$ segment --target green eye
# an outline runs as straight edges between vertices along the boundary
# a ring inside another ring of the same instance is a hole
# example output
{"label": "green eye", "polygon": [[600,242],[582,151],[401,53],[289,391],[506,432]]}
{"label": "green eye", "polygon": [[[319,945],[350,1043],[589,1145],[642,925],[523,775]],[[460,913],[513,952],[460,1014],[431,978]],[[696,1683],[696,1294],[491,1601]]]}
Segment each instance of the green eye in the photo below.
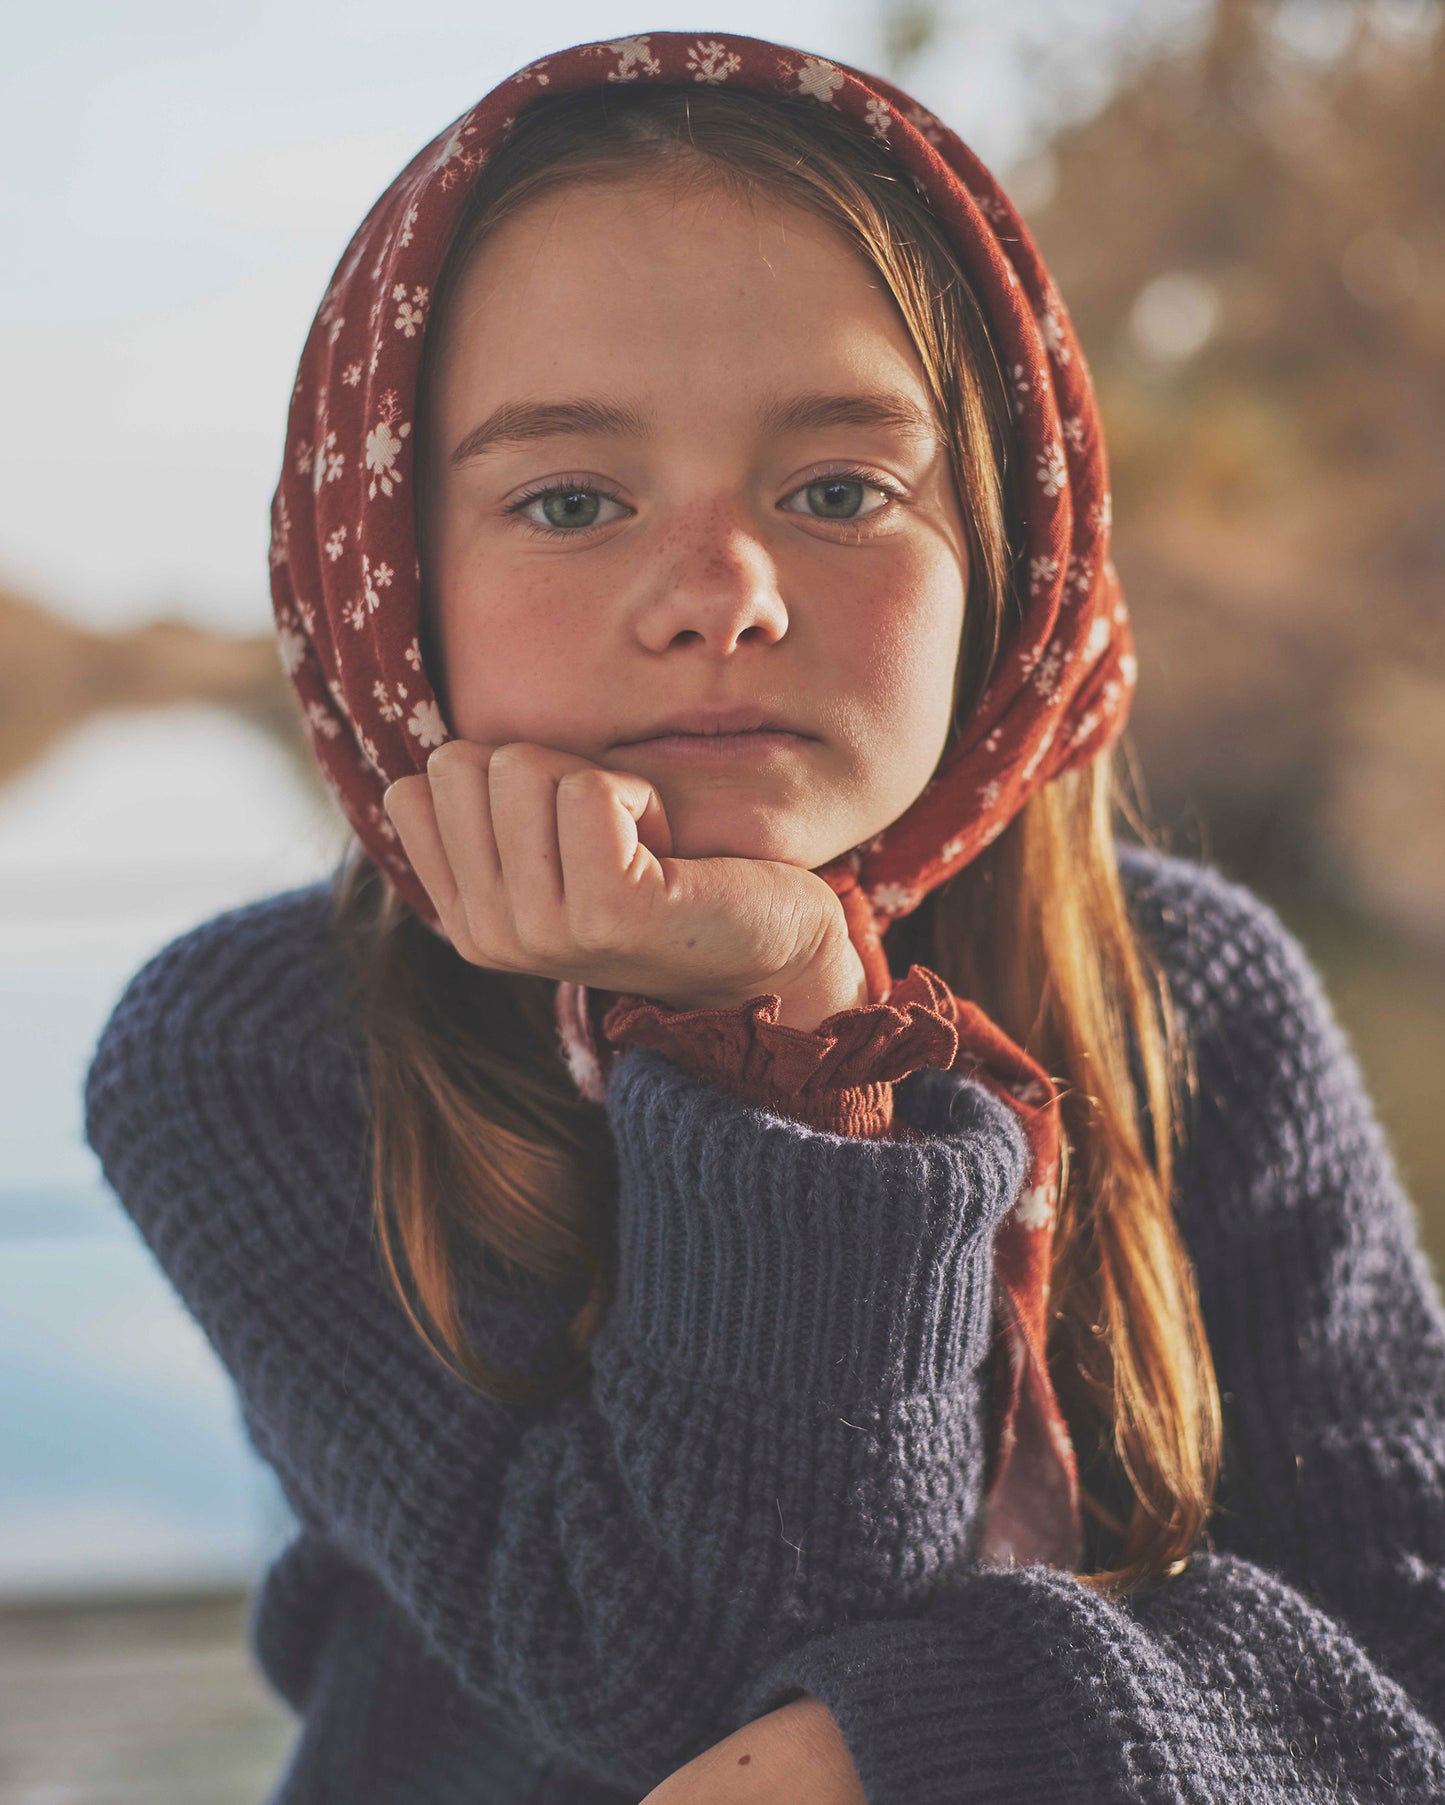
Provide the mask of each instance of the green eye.
{"label": "green eye", "polygon": [[860,481],[838,477],[828,477],[808,485],[806,492],[811,503],[818,507],[823,517],[835,519],[855,518],[862,506],[865,484]]}
{"label": "green eye", "polygon": [[548,523],[556,528],[579,527],[585,528],[594,524],[600,508],[600,497],[595,490],[549,490],[540,498],[543,513]]}
{"label": "green eye", "polygon": [[[870,520],[896,505],[899,499],[898,493],[891,485],[863,470],[847,469],[830,472],[795,491],[788,499],[798,496],[807,498],[804,508],[787,508],[788,512],[806,512],[813,519],[841,522]],[[870,490],[876,499],[870,506],[864,502]]]}
{"label": "green eye", "polygon": [[[507,513],[518,517],[527,531],[542,538],[583,537],[596,526],[610,524],[619,514],[602,514],[603,505],[624,508],[617,498],[595,484],[574,480],[565,480],[531,492],[508,506]],[[534,511],[540,509],[541,519]]]}

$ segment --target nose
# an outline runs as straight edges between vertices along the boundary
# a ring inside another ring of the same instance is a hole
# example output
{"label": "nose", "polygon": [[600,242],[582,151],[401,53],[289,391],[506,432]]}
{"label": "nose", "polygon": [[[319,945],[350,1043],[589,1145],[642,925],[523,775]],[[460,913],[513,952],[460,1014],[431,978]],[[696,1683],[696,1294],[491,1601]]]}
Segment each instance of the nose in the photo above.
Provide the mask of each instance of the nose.
{"label": "nose", "polygon": [[738,512],[718,506],[668,527],[646,562],[643,603],[634,622],[638,637],[649,650],[662,651],[679,644],[697,644],[729,656],[740,644],[775,644],[787,631],[788,615],[780,590],[776,563],[757,529]]}

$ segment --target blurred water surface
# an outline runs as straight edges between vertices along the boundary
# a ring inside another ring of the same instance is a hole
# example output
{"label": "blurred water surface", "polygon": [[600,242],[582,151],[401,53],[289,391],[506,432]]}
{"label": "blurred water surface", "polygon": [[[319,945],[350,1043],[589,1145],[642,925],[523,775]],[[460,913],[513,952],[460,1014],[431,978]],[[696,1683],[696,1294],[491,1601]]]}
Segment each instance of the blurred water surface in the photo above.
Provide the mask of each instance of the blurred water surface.
{"label": "blurred water surface", "polygon": [[325,874],[341,846],[340,832],[270,740],[215,709],[175,709],[156,716],[119,716],[92,721],[0,795],[0,1134],[0,1443],[0,1598],[16,1599],[246,1582],[285,1535],[290,1516],[271,1473],[245,1442],[228,1378],[111,1191],[83,1138],[82,1079],[99,1032],[129,976],[164,943],[220,910]]}

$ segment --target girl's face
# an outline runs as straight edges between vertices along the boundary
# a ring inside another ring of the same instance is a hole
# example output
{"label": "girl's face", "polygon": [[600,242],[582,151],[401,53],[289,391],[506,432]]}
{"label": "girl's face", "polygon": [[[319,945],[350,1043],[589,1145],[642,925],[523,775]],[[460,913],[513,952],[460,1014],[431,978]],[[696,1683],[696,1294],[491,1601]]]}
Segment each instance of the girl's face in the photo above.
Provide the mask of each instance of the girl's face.
{"label": "girl's face", "polygon": [[[423,563],[449,723],[463,740],[539,742],[651,780],[667,809],[675,856],[746,856],[816,868],[890,825],[921,793],[947,742],[967,582],[966,540],[945,452],[915,350],[882,280],[836,229],[806,211],[712,187],[678,196],[652,179],[566,188],[532,204],[489,235],[457,288],[433,369]],[[795,736],[705,760],[634,741],[679,712],[745,709],[792,729]]]}

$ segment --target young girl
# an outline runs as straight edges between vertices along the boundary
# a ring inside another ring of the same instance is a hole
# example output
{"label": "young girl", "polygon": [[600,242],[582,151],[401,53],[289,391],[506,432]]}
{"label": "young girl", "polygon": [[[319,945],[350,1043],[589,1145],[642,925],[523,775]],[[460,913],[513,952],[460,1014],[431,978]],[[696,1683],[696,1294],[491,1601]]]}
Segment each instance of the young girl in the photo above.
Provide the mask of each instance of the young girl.
{"label": "young girl", "polygon": [[167,947],[131,981],[87,1079],[88,1133],[109,1178],[234,1377],[250,1437],[279,1475],[300,1524],[255,1600],[254,1654],[303,1723],[275,1801],[708,1804],[1445,1798],[1445,1310],[1357,1067],[1303,951],[1263,902],[1200,865],[1116,840],[1112,759],[1135,680],[1097,415],[1082,355],[1040,255],[996,182],[954,135],[889,83],[770,42],[655,32],[548,56],[505,81],[407,166],[351,241],[305,345],[274,512],[273,587],[281,651],[317,755],[359,842],[335,879],[225,913]]}

